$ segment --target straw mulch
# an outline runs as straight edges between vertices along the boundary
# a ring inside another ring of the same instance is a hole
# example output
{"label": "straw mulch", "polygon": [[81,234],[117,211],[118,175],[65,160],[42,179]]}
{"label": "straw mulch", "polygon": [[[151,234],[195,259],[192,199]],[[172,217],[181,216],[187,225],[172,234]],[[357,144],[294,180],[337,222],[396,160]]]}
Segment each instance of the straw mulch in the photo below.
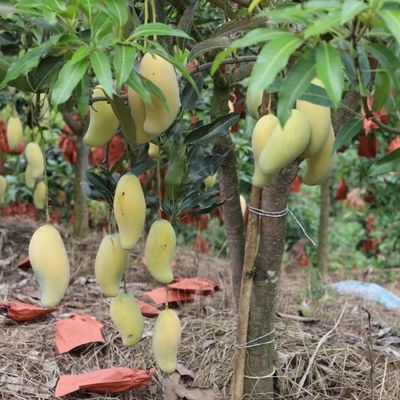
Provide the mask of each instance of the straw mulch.
{"label": "straw mulch", "polygon": [[[327,297],[318,302],[307,300],[305,296],[307,281],[304,271],[299,270],[294,273],[283,274],[278,302],[278,315],[276,321],[276,399],[320,399],[383,400],[400,399],[400,332],[398,325],[399,311],[388,311],[376,305],[366,304],[356,299]],[[152,354],[150,333],[155,319],[145,319],[146,338],[133,348],[124,347],[113,326],[108,313],[109,300],[102,296],[94,281],[93,262],[101,236],[95,233],[84,243],[75,242],[64,232],[72,265],[72,283],[62,304],[55,313],[41,321],[18,324],[0,316],[0,399],[54,399],[54,388],[60,374],[81,373],[109,367],[127,367],[143,369],[156,368]],[[215,294],[181,306],[179,312],[183,327],[183,334],[178,357],[184,386],[213,389],[205,393],[201,400],[228,399],[233,360],[236,317],[230,298],[230,283],[227,279],[229,266],[222,260],[188,251],[178,250],[176,276],[196,276],[210,278],[225,289]],[[32,272],[15,268],[15,262],[26,254],[30,237],[36,226],[33,222],[15,219],[0,220],[0,301],[13,299],[36,303],[38,294]],[[106,343],[88,346],[76,352],[59,355],[53,342],[56,320],[72,313],[89,314],[104,324],[103,333]],[[163,399],[163,387],[167,382],[166,377],[157,370],[150,387],[116,395],[103,395],[76,392],[65,399],[129,399],[136,400]],[[156,286],[141,263],[140,258],[142,253],[131,254],[130,266],[126,278],[128,289],[144,301],[143,292]],[[311,311],[312,321],[297,317],[299,309],[304,309],[304,300]]]}

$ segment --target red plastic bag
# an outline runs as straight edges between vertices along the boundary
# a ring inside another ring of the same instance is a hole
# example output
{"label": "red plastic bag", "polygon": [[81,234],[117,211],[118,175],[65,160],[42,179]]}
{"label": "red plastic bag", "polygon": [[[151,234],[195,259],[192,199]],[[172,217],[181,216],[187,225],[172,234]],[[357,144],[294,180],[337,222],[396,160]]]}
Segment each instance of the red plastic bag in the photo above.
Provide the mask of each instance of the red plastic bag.
{"label": "red plastic bag", "polygon": [[348,188],[346,183],[344,179],[340,179],[338,185],[336,189],[335,198],[337,200],[345,200],[347,196],[348,192]]}
{"label": "red plastic bag", "polygon": [[4,314],[9,318],[15,321],[20,322],[30,321],[38,319],[43,317],[55,311],[55,308],[44,308],[34,305],[17,301],[11,301],[9,302],[0,303],[0,311]]}
{"label": "red plastic bag", "polygon": [[145,295],[152,299],[155,304],[160,304],[183,303],[193,301],[194,299],[193,295],[189,293],[182,291],[172,289],[166,290],[168,289],[164,287],[160,287],[150,291],[146,292],[145,291]]}
{"label": "red plastic bag", "polygon": [[208,294],[213,293],[214,291],[219,289],[219,286],[207,279],[193,278],[182,278],[168,285],[170,289],[195,293]]}
{"label": "red plastic bag", "polygon": [[152,317],[157,316],[160,312],[157,308],[153,306],[138,299],[136,299],[137,302],[140,308],[142,314],[147,317]]}

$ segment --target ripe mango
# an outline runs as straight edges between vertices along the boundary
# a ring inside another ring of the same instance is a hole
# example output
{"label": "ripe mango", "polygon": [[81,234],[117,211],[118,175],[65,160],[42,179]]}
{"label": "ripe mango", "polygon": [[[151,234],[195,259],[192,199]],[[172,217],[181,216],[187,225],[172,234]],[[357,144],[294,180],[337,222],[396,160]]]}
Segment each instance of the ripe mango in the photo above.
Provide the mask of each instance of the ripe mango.
{"label": "ripe mango", "polygon": [[148,154],[150,158],[157,158],[159,156],[160,152],[159,146],[150,142],[149,141],[149,145]]}
{"label": "ripe mango", "polygon": [[35,179],[42,177],[44,172],[45,167],[45,163],[43,154],[41,149],[38,143],[34,142],[27,143],[25,150],[25,154],[30,171],[31,177]]}
{"label": "ripe mango", "polygon": [[270,175],[277,174],[281,169],[285,167],[301,155],[305,149],[310,139],[310,129],[308,121],[306,117],[301,111],[294,109],[290,117],[282,130],[280,123],[276,126],[269,140],[262,150],[259,157],[259,164],[261,171],[265,174]]}
{"label": "ripe mango", "polygon": [[[331,125],[331,111],[329,107],[327,107],[315,104],[302,100],[297,100],[296,104],[296,108],[304,113],[308,120],[310,127],[310,140],[304,152],[301,156],[304,159],[313,157],[318,154],[324,145],[328,137]],[[323,82],[316,78],[311,81],[311,83],[320,87],[324,88]]]}
{"label": "ripe mango", "polygon": [[206,188],[210,188],[214,186],[216,182],[217,178],[217,173],[215,173],[215,174],[211,176],[207,176],[203,181]]}
{"label": "ripe mango", "polygon": [[6,133],[8,145],[11,151],[17,148],[20,142],[23,137],[23,127],[21,121],[18,117],[11,116],[8,121],[7,124],[7,129]]}
{"label": "ripe mango", "polygon": [[146,215],[146,204],[143,192],[139,179],[133,173],[127,173],[120,178],[115,191],[114,200],[114,214],[120,236],[120,240],[122,248],[129,250],[134,247],[142,232],[144,226]]}
{"label": "ripe mango", "polygon": [[263,92],[262,90],[253,95],[250,92],[250,90],[247,90],[246,97],[246,108],[248,113],[252,118],[257,119],[259,118],[259,112],[258,110],[262,103],[263,96]]}
{"label": "ripe mango", "polygon": [[164,373],[170,373],[175,372],[177,360],[177,351],[181,337],[181,324],[178,316],[174,310],[168,309],[161,311],[157,318],[153,334],[152,345],[155,359],[158,366]]}
{"label": "ripe mango", "polygon": [[113,297],[118,295],[120,284],[125,271],[128,259],[128,251],[122,248],[118,234],[109,234],[102,239],[95,261],[95,273],[96,281],[100,287],[104,295]]}
{"label": "ripe mango", "polygon": [[36,184],[35,189],[33,195],[33,201],[36,208],[40,210],[44,209],[46,205],[47,199],[47,190],[46,185],[44,181],[41,181]]}
{"label": "ripe mango", "polygon": [[142,336],[144,329],[144,323],[140,308],[135,299],[131,293],[124,293],[120,292],[117,296],[112,299],[110,306],[110,314],[113,322],[122,338],[123,344],[127,346],[133,346],[139,342]]}
{"label": "ripe mango", "polygon": [[247,203],[245,197],[242,195],[240,195],[240,203],[242,215],[244,218],[247,208]]}
{"label": "ripe mango", "polygon": [[155,95],[151,95],[152,104],[145,103],[145,111],[146,117],[144,123],[144,130],[150,134],[161,134],[169,128],[175,119],[179,111],[181,105],[180,101],[178,80],[173,65],[161,57],[147,52],[142,58],[139,69],[139,73],[144,77],[148,79],[159,88],[166,98],[168,110]]}
{"label": "ripe mango", "polygon": [[31,166],[28,164],[25,170],[25,182],[28,188],[32,189],[35,187],[36,179],[32,177]]}
{"label": "ripe mango", "polygon": [[[96,147],[101,146],[107,143],[117,131],[120,122],[114,113],[111,105],[106,101],[96,101],[90,106],[89,121],[89,126],[83,138],[84,143],[91,147]],[[101,86],[97,86],[93,92],[93,98],[106,96]]]}
{"label": "ripe mango", "polygon": [[323,182],[327,177],[335,161],[336,156],[332,152],[335,140],[335,136],[334,131],[332,125],[330,131],[330,132],[326,141],[321,151],[315,156],[306,160],[307,165],[305,174],[303,178],[303,182],[308,185],[317,185]]}
{"label": "ripe mango", "polygon": [[166,284],[172,282],[174,278],[172,270],[172,262],[175,255],[176,241],[176,237],[175,232],[171,224],[167,220],[159,219],[154,222],[151,227],[146,241],[145,250],[145,258],[148,269],[153,278],[160,283]]}
{"label": "ripe mango", "polygon": [[7,182],[4,176],[0,175],[0,204],[3,204],[5,200],[5,196],[7,188]]}
{"label": "ripe mango", "polygon": [[279,121],[277,117],[272,114],[268,114],[260,118],[257,122],[253,130],[252,137],[252,146],[254,161],[254,172],[252,180],[252,184],[257,187],[263,188],[267,184],[274,178],[274,175],[267,175],[263,173],[260,169],[259,162],[259,157],[262,150],[265,146],[269,140],[276,126],[279,125]]}
{"label": "ripe mango", "polygon": [[137,92],[132,89],[128,86],[128,100],[131,112],[132,117],[135,124],[136,132],[136,144],[143,144],[148,142],[157,135],[150,134],[144,130],[144,124],[146,117],[145,103],[144,102]]}
{"label": "ripe mango", "polygon": [[29,257],[32,268],[40,287],[41,297],[41,303],[43,307],[54,307],[61,301],[68,287],[70,276],[70,267],[67,253],[62,239],[57,229],[50,225],[46,224],[37,229],[34,233],[30,241],[29,248]]}

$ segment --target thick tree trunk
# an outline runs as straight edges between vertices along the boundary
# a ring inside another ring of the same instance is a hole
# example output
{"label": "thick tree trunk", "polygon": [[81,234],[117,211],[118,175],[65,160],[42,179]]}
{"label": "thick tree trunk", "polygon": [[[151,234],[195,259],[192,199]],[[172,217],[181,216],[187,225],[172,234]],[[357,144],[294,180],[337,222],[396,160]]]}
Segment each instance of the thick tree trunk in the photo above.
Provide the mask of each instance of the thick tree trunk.
{"label": "thick tree trunk", "polygon": [[[245,380],[245,394],[243,398],[258,400],[268,400],[273,399],[273,381],[275,344],[274,346],[275,305],[281,266],[285,246],[286,228],[287,224],[286,215],[279,217],[261,217],[260,242],[255,267],[247,340],[249,344]],[[290,184],[297,174],[299,164],[295,162],[281,172],[276,183],[268,186],[263,190],[262,205],[262,210],[273,213],[280,212],[286,209]]]}
{"label": "thick tree trunk", "polygon": [[[224,136],[215,143],[215,152],[222,154],[228,153],[220,167],[218,173],[221,198],[224,202],[222,206],[224,226],[227,236],[229,256],[232,272],[233,296],[237,304],[239,300],[242,268],[244,259],[245,238],[244,233],[244,226],[240,203],[239,185],[236,164],[236,157],[233,144],[229,132]],[[213,119],[228,113],[229,86],[225,85],[219,86],[216,82],[214,85],[211,113]]]}
{"label": "thick tree trunk", "polygon": [[78,153],[75,166],[74,187],[74,215],[73,238],[82,239],[87,237],[89,232],[88,209],[87,200],[81,188],[81,181],[83,180],[85,171],[88,167],[88,149],[86,145],[81,142],[77,144]]}
{"label": "thick tree trunk", "polygon": [[321,277],[324,277],[328,271],[329,264],[328,255],[329,222],[330,204],[330,176],[321,184],[320,216],[319,218],[318,235],[317,260],[317,265],[318,271]]}

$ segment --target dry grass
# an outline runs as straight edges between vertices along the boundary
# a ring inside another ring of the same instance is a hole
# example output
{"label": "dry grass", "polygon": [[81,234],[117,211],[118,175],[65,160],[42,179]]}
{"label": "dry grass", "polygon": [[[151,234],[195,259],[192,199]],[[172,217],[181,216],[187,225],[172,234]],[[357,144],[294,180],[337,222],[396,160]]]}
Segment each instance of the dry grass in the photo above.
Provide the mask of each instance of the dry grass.
{"label": "dry grass", "polygon": [[[134,368],[147,369],[155,366],[151,351],[151,340],[148,336],[132,349],[124,347],[111,323],[108,313],[109,301],[102,296],[93,279],[93,259],[101,236],[94,233],[86,243],[73,242],[66,233],[72,264],[72,284],[62,304],[52,316],[37,322],[17,324],[4,318],[0,319],[0,399],[54,399],[54,388],[59,375],[85,372],[101,368],[126,366]],[[321,302],[310,302],[313,315],[320,320],[315,323],[307,323],[276,317],[276,341],[277,345],[276,380],[277,399],[308,399],[393,400],[400,398],[400,376],[395,345],[383,342],[382,328],[384,324],[394,327],[400,312],[391,311],[353,299],[338,299],[327,297]],[[228,264],[215,258],[180,250],[177,257],[177,276],[197,276],[208,277],[223,286],[225,290],[181,307],[179,312],[183,325],[183,336],[179,351],[179,362],[195,374],[195,381],[189,381],[188,385],[216,389],[224,400],[229,398],[229,385],[232,369],[236,317],[229,297]],[[34,223],[13,219],[0,222],[0,300],[16,299],[30,302],[37,301],[37,289],[31,271],[22,271],[14,267],[15,261],[26,254],[29,239],[35,227]],[[71,313],[90,314],[104,324],[103,334],[107,342],[103,345],[92,345],[77,352],[58,355],[54,342],[54,330],[57,319]],[[279,311],[290,314],[296,314],[305,297],[304,290],[307,281],[302,271],[283,276],[278,306]],[[162,382],[165,377],[157,371],[149,388],[133,390],[121,395],[101,395],[77,392],[66,399],[126,399],[137,400],[162,399]],[[156,287],[140,262],[141,253],[131,255],[130,266],[126,277],[128,289],[144,300],[143,291]],[[343,318],[324,343],[319,344],[322,338],[335,324],[346,301],[347,305]],[[299,385],[314,352],[315,356],[305,379],[303,388]],[[367,313],[361,307],[367,307],[372,316],[372,327],[368,329]],[[155,320],[146,319],[145,330],[150,333]],[[397,336],[396,330],[392,329],[387,335]]]}

